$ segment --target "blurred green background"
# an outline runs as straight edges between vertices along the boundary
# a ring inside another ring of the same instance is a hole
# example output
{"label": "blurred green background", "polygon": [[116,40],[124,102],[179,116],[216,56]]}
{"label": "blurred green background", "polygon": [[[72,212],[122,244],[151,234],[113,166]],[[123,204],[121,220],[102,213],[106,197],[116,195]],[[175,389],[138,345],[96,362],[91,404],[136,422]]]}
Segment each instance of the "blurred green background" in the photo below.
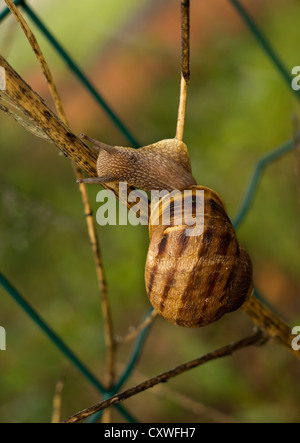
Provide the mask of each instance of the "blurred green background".
{"label": "blurred green background", "polygon": [[[105,344],[99,291],[80,198],[70,162],[53,146],[28,133],[7,117],[0,114],[0,269],[13,283],[42,316],[102,381],[105,368]],[[198,182],[219,192],[226,203],[230,217],[236,214],[255,165],[259,158],[293,137],[293,116],[299,116],[299,105],[291,89],[283,81],[227,0],[191,1],[191,81],[189,90],[185,140],[189,148],[194,176]],[[180,33],[179,1],[135,0],[64,0],[27,1],[81,67],[141,144],[145,145],[175,135],[179,91]],[[260,348],[246,349],[229,358],[212,362],[174,379],[166,386],[153,389],[130,399],[125,405],[142,422],[205,422],[228,421],[259,422],[297,422],[300,418],[299,363],[285,350],[272,344]],[[291,152],[268,167],[264,173],[251,210],[238,231],[239,240],[247,249],[253,261],[255,283],[258,289],[292,326],[300,325],[299,234],[299,177],[297,173],[295,152]],[[7,330],[7,350],[0,353],[0,422],[48,422],[51,418],[54,389],[66,360],[9,296],[0,287],[0,324]],[[150,306],[145,292],[143,275],[148,243],[147,227],[106,226],[98,228],[116,334],[124,335],[130,327],[137,325]],[[127,383],[127,387],[249,334],[253,323],[239,310],[202,329],[190,330],[174,326],[161,319],[156,319],[135,372]],[[33,28],[56,80],[72,130],[112,144],[129,145],[127,141],[69,71],[34,25]],[[274,46],[290,71],[299,64],[299,2],[295,0],[248,0],[243,2]],[[0,52],[37,92],[52,106],[46,83],[28,43],[10,16],[0,24]],[[68,364],[62,400],[62,419],[100,399],[99,395],[72,366]],[[118,371],[125,367],[132,345],[121,345],[117,352]],[[89,191],[95,211],[98,186],[90,186]],[[114,421],[124,420],[115,412]]]}

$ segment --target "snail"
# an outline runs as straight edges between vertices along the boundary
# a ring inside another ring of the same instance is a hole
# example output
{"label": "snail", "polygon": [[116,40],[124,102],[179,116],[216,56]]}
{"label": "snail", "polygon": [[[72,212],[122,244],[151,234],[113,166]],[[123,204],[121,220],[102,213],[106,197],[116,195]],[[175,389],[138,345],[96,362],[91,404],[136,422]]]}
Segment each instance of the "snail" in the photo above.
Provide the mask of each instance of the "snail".
{"label": "snail", "polygon": [[[220,319],[223,315],[239,308],[253,293],[252,264],[247,251],[238,243],[233,226],[226,212],[225,206],[220,196],[214,190],[198,185],[192,175],[190,160],[186,144],[177,139],[169,139],[138,149],[110,146],[84,136],[82,137],[94,143],[99,153],[97,164],[98,177],[82,180],[88,183],[107,183],[125,181],[132,185],[147,191],[158,190],[179,190],[171,200],[166,196],[159,200],[151,213],[149,224],[150,243],[145,266],[145,283],[148,296],[153,307],[162,317],[174,324],[190,328],[204,326]],[[187,235],[187,228],[195,225],[195,215],[197,207],[202,206],[203,217],[198,235]],[[184,209],[182,225],[175,221],[175,210],[177,206]],[[163,217],[167,210],[171,216],[166,224]],[[202,200],[197,197],[197,192],[201,192]],[[185,206],[187,197],[190,204]],[[186,196],[188,189],[190,194]]]}

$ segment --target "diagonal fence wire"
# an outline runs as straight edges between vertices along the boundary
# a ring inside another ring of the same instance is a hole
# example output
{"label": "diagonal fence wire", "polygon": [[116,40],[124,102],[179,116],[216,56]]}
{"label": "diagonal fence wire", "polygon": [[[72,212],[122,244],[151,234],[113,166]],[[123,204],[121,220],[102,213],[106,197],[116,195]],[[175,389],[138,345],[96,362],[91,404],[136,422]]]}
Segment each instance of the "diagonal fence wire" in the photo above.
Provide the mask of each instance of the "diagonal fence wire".
{"label": "diagonal fence wire", "polygon": [[[29,303],[0,271],[0,283],[3,288],[23,310],[48,338],[55,346],[77,369],[105,398],[109,392],[106,389],[98,379],[76,355],[60,337],[45,321]],[[119,411],[130,423],[135,423],[137,420],[124,408],[120,406]],[[146,336],[146,330],[137,340],[142,349]],[[136,349],[134,349],[133,356],[137,361]]]}
{"label": "diagonal fence wire", "polygon": [[233,220],[234,229],[238,229],[248,213],[254,200],[255,195],[259,185],[260,180],[262,176],[263,172],[267,166],[289,152],[293,150],[295,145],[295,141],[291,139],[262,157],[258,160],[255,166],[250,180],[239,209]]}
{"label": "diagonal fence wire", "polygon": [[[6,278],[0,272],[0,284],[3,288],[48,337],[52,342],[73,364],[92,385],[102,394],[104,399],[116,394],[126,381],[137,363],[142,351],[150,326],[141,331],[137,339],[131,355],[122,375],[109,392],[72,351],[29,304]],[[73,73],[104,110],[116,126],[124,135],[134,148],[141,146],[88,79],[84,73],[33,10],[24,0],[14,0],[15,5],[21,6]],[[253,202],[264,169],[275,160],[292,150],[294,146],[294,141],[290,140],[259,159],[254,168],[250,181],[246,190],[240,207],[233,221],[234,226],[237,230],[247,215]],[[294,91],[291,87],[291,76],[276,52],[245,9],[238,0],[229,0],[256,39],[286,83],[290,86],[289,90],[295,92],[297,98],[300,99],[300,91]],[[130,422],[136,421],[122,406],[116,405],[124,417]],[[10,12],[6,7],[0,15],[0,23]]]}
{"label": "diagonal fence wire", "polygon": [[264,35],[250,15],[242,5],[239,0],[229,0],[229,1],[237,11],[240,17],[242,18],[254,37],[255,37],[259,45],[263,50],[274,65],[275,68],[279,73],[289,88],[289,90],[294,92],[297,99],[300,101],[300,90],[293,90],[291,87],[291,83],[293,79],[290,74],[283,62],[271,44]]}
{"label": "diagonal fence wire", "polygon": [[[118,117],[116,113],[106,101],[97,89],[91,82],[83,71],[64,48],[29,5],[26,2],[26,0],[18,0],[14,2],[16,6],[21,6],[51,45],[73,73],[105,112],[122,134],[126,137],[133,147],[137,148],[141,146],[136,139],[119,117]],[[11,12],[6,8],[0,15],[0,22]]]}

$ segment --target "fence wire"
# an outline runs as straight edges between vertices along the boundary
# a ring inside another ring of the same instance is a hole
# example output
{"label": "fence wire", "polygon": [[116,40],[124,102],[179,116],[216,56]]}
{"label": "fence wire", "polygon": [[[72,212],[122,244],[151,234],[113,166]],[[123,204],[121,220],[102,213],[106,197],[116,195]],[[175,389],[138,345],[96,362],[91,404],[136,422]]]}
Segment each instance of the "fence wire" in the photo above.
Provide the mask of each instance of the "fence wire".
{"label": "fence wire", "polygon": [[[46,322],[5,276],[0,271],[0,284],[4,290],[19,306],[25,313],[44,333],[54,345],[77,369],[105,399],[117,394],[130,376],[138,361],[151,326],[151,324],[141,331],[136,340],[124,371],[111,389],[107,389],[51,327]],[[72,58],[67,51],[46,26],[25,0],[14,0],[15,5],[20,6],[38,28],[60,57],[109,117],[119,131],[125,136],[132,147],[139,148],[140,144],[90,81],[85,73]],[[238,211],[233,220],[234,228],[238,229],[248,214],[254,202],[261,178],[265,169],[276,160],[294,149],[295,141],[292,139],[287,141],[280,146],[258,159],[252,173],[251,178],[245,191]],[[269,41],[246,10],[238,0],[228,0],[236,10],[261,48],[272,62],[274,67],[296,97],[300,101],[300,91],[293,90],[291,86],[292,78],[288,70]],[[117,405],[115,406],[127,421],[133,423],[138,421],[123,406]],[[0,15],[0,24],[10,13],[9,8],[5,8]],[[102,411],[91,418],[90,422],[97,421]],[[263,301],[264,300],[255,287],[255,295]],[[152,308],[145,317],[151,316]]]}

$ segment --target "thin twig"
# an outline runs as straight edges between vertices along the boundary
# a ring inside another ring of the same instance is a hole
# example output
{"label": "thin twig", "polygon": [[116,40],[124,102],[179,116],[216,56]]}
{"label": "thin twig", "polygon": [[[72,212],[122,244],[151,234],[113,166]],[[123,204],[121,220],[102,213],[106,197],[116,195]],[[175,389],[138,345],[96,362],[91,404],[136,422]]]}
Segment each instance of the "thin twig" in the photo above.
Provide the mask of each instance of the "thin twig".
{"label": "thin twig", "polygon": [[[199,417],[204,417],[210,421],[213,421],[217,423],[237,423],[238,421],[232,416],[217,409],[213,407],[207,406],[187,394],[185,394],[172,388],[166,383],[160,383],[162,384],[156,385],[155,389],[151,391],[152,394],[160,398],[162,398],[177,405],[191,414],[197,415]],[[132,375],[135,378],[144,379],[145,377],[144,373],[136,369],[135,369]],[[123,370],[123,365],[119,364],[117,369]]]}
{"label": "thin twig", "polygon": [[180,94],[178,114],[176,134],[176,138],[182,141],[183,139],[185,120],[186,116],[187,96],[188,86],[190,78],[189,62],[190,56],[190,0],[181,0],[181,71]]}
{"label": "thin twig", "polygon": [[55,392],[53,400],[53,409],[51,423],[59,423],[61,419],[61,411],[62,399],[62,395],[65,379],[65,367],[63,367],[62,371],[58,380],[55,388]]}
{"label": "thin twig", "polygon": [[113,405],[115,405],[123,401],[160,383],[163,383],[191,369],[216,359],[230,355],[239,350],[252,345],[262,345],[268,340],[261,330],[257,330],[255,333],[241,340],[223,347],[217,350],[211,352],[199,358],[186,363],[147,380],[108,399],[81,411],[65,420],[64,423],[75,423],[86,418],[95,413]]}
{"label": "thin twig", "polygon": [[[101,294],[102,306],[102,310],[104,321],[105,335],[107,350],[107,369],[108,377],[107,384],[109,390],[112,386],[114,381],[115,372],[114,368],[115,356],[115,343],[114,338],[113,325],[108,297],[107,284],[104,272],[101,250],[96,229],[92,210],[85,183],[79,183],[79,188],[82,198],[85,210],[86,221],[88,229],[89,238],[94,256],[99,287]],[[82,170],[74,164],[77,179],[79,180],[83,178]]]}
{"label": "thin twig", "polygon": [[14,4],[12,0],[5,0],[6,3],[11,12],[15,17],[27,38],[41,66],[44,74],[46,78],[48,84],[56,107],[60,116],[65,116],[64,110],[62,106],[61,100],[59,99],[59,95],[52,75],[50,70],[46,62],[41,50],[33,33],[15,4]]}
{"label": "thin twig", "polygon": [[292,341],[294,337],[291,332],[291,328],[270,309],[264,304],[256,297],[252,296],[249,300],[244,303],[241,308],[246,314],[250,316],[254,323],[265,332],[272,341],[285,347],[288,351],[293,353],[293,355],[300,359],[300,351],[293,350],[292,345]]}
{"label": "thin twig", "polygon": [[[108,355],[108,390],[113,385],[114,377],[114,349],[115,349],[113,337],[114,337],[113,328],[107,292],[107,283],[104,276],[103,264],[101,254],[100,246],[93,217],[91,205],[85,184],[80,182],[79,186],[85,213],[88,232],[96,266],[98,282],[102,297],[102,306],[105,328],[105,332]],[[18,9],[11,0],[4,0],[24,32],[39,62],[46,79],[53,99],[59,116],[64,123],[68,126],[68,121],[57,89],[52,74],[38,43],[33,33],[27,24],[24,18]],[[79,180],[83,178],[82,170],[72,161],[76,179]]]}
{"label": "thin twig", "polygon": [[127,343],[132,340],[136,338],[139,333],[145,329],[145,328],[151,324],[158,314],[157,311],[153,310],[152,311],[147,317],[144,321],[143,321],[136,327],[124,336],[115,336],[115,341],[119,344]]}
{"label": "thin twig", "polygon": [[186,410],[191,414],[191,413],[203,418],[207,419],[216,423],[237,423],[237,420],[231,416],[215,408],[210,407],[182,393],[169,388],[163,384],[159,384],[154,391],[153,389],[153,394],[164,399],[174,403]]}

